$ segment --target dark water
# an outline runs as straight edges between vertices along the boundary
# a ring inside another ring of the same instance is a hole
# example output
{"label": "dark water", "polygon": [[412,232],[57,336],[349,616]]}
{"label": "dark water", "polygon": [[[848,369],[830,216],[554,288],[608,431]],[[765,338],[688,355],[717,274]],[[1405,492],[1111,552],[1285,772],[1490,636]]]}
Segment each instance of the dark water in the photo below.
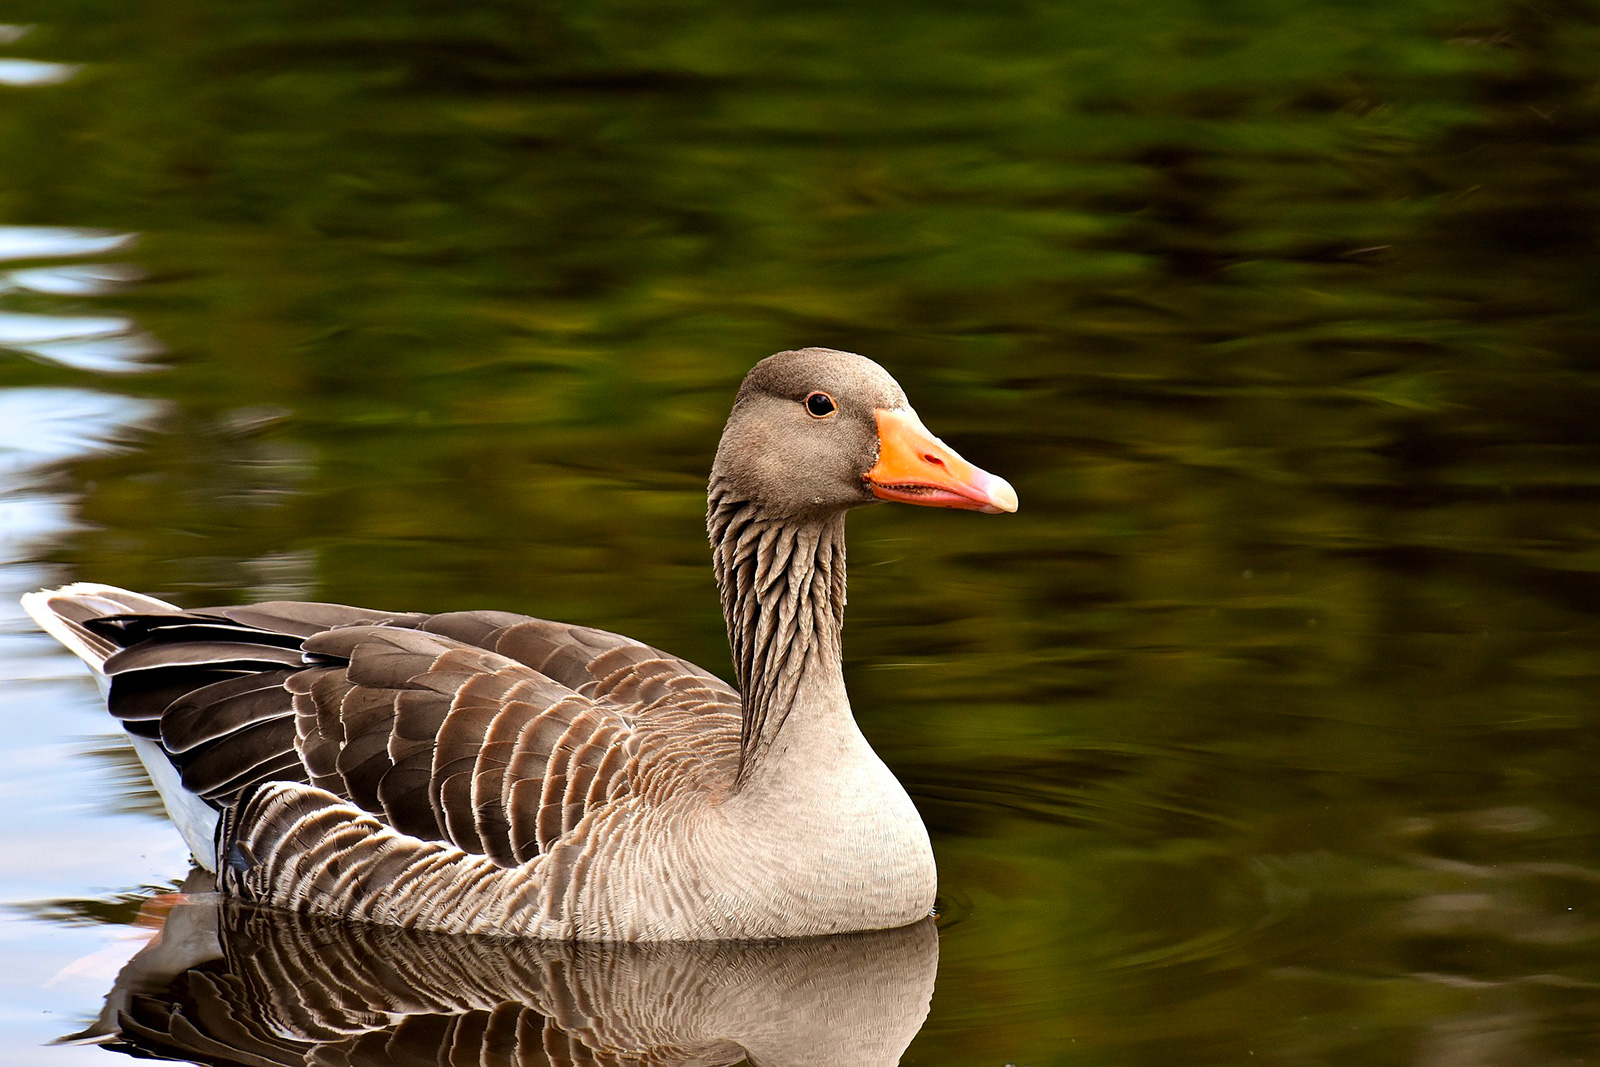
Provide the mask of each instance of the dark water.
{"label": "dark water", "polygon": [[[1017,486],[1023,510],[1006,519],[885,506],[852,516],[847,672],[861,726],[910,789],[934,834],[944,911],[931,1013],[905,1055],[917,1064],[1573,1064],[1600,1056],[1600,74],[1600,7],[1588,0],[864,5],[246,0],[15,0],[0,70],[0,589],[92,578],[195,604],[298,595],[407,610],[494,606],[620,630],[724,672],[727,658],[702,534],[703,478],[737,380],[760,355],[811,343],[871,354],[895,373],[934,432]],[[0,940],[12,957],[0,1032],[5,1061],[119,1062],[98,1048],[37,1048],[94,1017],[141,905],[187,870],[75,668],[9,612],[0,657],[16,748],[4,760]]]}

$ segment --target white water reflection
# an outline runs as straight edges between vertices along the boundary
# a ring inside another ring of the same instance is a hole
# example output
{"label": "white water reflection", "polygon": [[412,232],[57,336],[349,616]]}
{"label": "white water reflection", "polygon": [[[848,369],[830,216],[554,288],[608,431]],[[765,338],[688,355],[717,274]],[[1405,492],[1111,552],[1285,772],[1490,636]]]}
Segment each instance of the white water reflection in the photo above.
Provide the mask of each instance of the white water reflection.
{"label": "white water reflection", "polygon": [[0,58],[0,84],[21,87],[41,86],[58,84],[72,78],[82,68],[76,65],[12,58]]}
{"label": "white water reflection", "polygon": [[131,430],[149,424],[160,409],[152,402],[76,388],[32,387],[0,390],[0,492],[6,488],[6,481],[22,470],[119,446]]}
{"label": "white water reflection", "polygon": [[[76,661],[39,632],[17,603],[21,594],[67,577],[40,559],[82,522],[76,497],[57,482],[53,469],[63,462],[124,447],[161,415],[162,404],[93,389],[35,386],[0,390],[0,672],[8,743],[0,755],[0,875],[0,957],[0,1031],[8,1036],[0,1064],[83,1063],[86,1051],[44,1047],[70,1024],[73,1013],[93,1003],[95,980],[79,961],[127,958],[137,946],[120,944],[120,931],[41,923],[17,909],[26,902],[162,881],[186,862],[185,847],[165,822],[128,810],[125,787],[103,760],[86,759],[84,752],[107,748],[120,733],[104,714],[95,688]],[[126,250],[135,242],[131,234],[69,227],[0,226],[0,272],[0,363],[26,355],[83,371],[114,374],[146,369],[161,346],[129,316],[87,313],[83,300],[116,291],[141,276],[134,266],[85,260]],[[0,58],[0,84],[41,84],[66,67]],[[21,28],[0,26],[0,42],[17,39]],[[51,300],[71,298],[52,315]]]}
{"label": "white water reflection", "polygon": [[136,235],[86,228],[50,227],[11,225],[0,225],[0,260],[10,260],[44,258],[64,258],[103,254],[126,249],[134,243]]}
{"label": "white water reflection", "polygon": [[[80,370],[107,373],[126,373],[149,368],[148,359],[164,351],[161,345],[126,316],[45,315],[32,312],[0,311],[0,347]],[[77,258],[124,250],[133,243],[134,235],[96,230],[56,227],[0,226],[0,260],[20,260]],[[74,264],[23,267],[0,275],[0,295],[21,290],[47,295],[92,296],[109,293],[139,277],[139,269],[129,264]]]}
{"label": "white water reflection", "polygon": [[92,337],[129,333],[135,329],[132,319],[110,316],[80,317],[11,313],[0,312],[0,344],[15,346],[67,339]]}
{"label": "white water reflection", "polygon": [[[0,389],[0,680],[16,678],[18,665],[36,661],[41,647],[34,639],[34,626],[21,611],[17,599],[49,578],[31,557],[49,542],[76,526],[72,499],[41,487],[46,468],[65,460],[119,448],[134,432],[153,423],[162,409],[156,402],[81,389],[41,388]],[[63,676],[78,675],[71,660],[62,657]]]}
{"label": "white water reflection", "polygon": [[8,963],[0,973],[0,1029],[9,1036],[0,1064],[84,1063],[86,1050],[47,1047],[80,1004],[92,1005],[96,978],[79,974],[81,960],[126,959],[138,944],[122,944],[117,928],[42,925],[17,909],[24,902],[83,894],[86,887],[158,883],[186,862],[185,846],[163,821],[120,810],[119,787],[102,763],[83,758],[84,751],[107,746],[119,732],[103,713],[96,689],[76,661],[39,632],[17,603],[21,594],[63,578],[35,558],[79,523],[74,498],[45,488],[52,464],[118,447],[160,415],[159,403],[76,388],[0,389],[0,681],[5,691],[7,745],[0,752],[0,860],[5,880],[0,902],[0,954]]}
{"label": "white water reflection", "polygon": [[0,277],[0,292],[19,289],[50,295],[79,296],[105,295],[140,279],[143,272],[129,264],[88,264],[17,269]]}
{"label": "white water reflection", "polygon": [[76,369],[108,373],[125,373],[150,369],[145,361],[163,351],[162,346],[127,317],[79,317],[0,312],[0,347],[8,348]]}
{"label": "white water reflection", "polygon": [[[59,63],[12,57],[0,57],[0,84],[18,87],[32,87],[58,84],[71,78],[82,69],[81,65]],[[31,27],[17,24],[0,24],[0,44],[9,44],[20,40],[30,32]]]}

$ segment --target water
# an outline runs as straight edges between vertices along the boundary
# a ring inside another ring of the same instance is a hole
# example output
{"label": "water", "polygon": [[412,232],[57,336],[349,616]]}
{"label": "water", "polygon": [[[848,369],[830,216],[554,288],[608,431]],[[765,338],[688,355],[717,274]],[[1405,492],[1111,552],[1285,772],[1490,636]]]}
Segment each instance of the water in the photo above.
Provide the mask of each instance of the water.
{"label": "water", "polygon": [[[878,507],[852,516],[847,678],[864,731],[908,786],[933,831],[942,877],[938,980],[906,1063],[1568,1064],[1596,1058],[1597,711],[1600,497],[1600,140],[1594,3],[1278,3],[835,7],[379,2],[339,11],[282,0],[127,8],[100,0],[18,0],[0,63],[0,602],[46,582],[93,578],[196,604],[293,595],[428,611],[491,605],[620,630],[722,671],[726,657],[701,529],[703,478],[734,387],[760,355],[808,343],[863,351],[890,367],[935,433],[1017,486],[1023,510],[1009,518]],[[155,899],[187,876],[185,861],[72,661],[0,607],[0,668],[12,745],[3,759],[1,1053],[8,1062],[121,1062],[96,1047],[40,1045],[90,1024]]]}

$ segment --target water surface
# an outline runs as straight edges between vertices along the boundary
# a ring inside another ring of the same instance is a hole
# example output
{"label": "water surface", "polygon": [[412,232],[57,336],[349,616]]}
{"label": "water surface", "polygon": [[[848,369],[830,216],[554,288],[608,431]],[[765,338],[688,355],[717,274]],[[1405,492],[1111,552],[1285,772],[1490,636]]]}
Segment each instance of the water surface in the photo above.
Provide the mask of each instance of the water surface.
{"label": "water surface", "polygon": [[[0,602],[45,582],[92,578],[198,605],[293,595],[423,611],[493,606],[619,630],[725,672],[726,654],[702,531],[704,475],[737,381],[760,355],[809,343],[863,351],[893,371],[935,433],[1017,486],[1023,510],[1010,518],[879,507],[852,516],[847,674],[861,726],[911,791],[935,836],[943,915],[932,1007],[906,1063],[1566,1064],[1596,1058],[1599,914],[1600,374],[1600,10],[1591,3],[1280,2],[831,6],[379,1],[344,10],[290,0],[128,6],[100,0],[17,0],[0,56]],[[102,1048],[40,1044],[88,1026],[154,899],[188,874],[181,843],[159,818],[80,669],[0,607],[0,668],[11,745],[2,759],[0,1053],[8,1062],[119,1062]]]}

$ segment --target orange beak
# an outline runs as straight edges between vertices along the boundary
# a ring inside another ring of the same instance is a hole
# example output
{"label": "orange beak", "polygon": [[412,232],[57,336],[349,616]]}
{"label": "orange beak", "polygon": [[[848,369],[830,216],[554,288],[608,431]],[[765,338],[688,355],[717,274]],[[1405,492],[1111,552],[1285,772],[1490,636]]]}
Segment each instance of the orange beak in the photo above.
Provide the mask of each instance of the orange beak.
{"label": "orange beak", "polygon": [[1016,512],[1018,503],[1014,488],[1006,481],[971,464],[929,432],[910,408],[875,410],[880,443],[878,462],[864,477],[877,497],[911,504],[972,510],[993,514]]}

